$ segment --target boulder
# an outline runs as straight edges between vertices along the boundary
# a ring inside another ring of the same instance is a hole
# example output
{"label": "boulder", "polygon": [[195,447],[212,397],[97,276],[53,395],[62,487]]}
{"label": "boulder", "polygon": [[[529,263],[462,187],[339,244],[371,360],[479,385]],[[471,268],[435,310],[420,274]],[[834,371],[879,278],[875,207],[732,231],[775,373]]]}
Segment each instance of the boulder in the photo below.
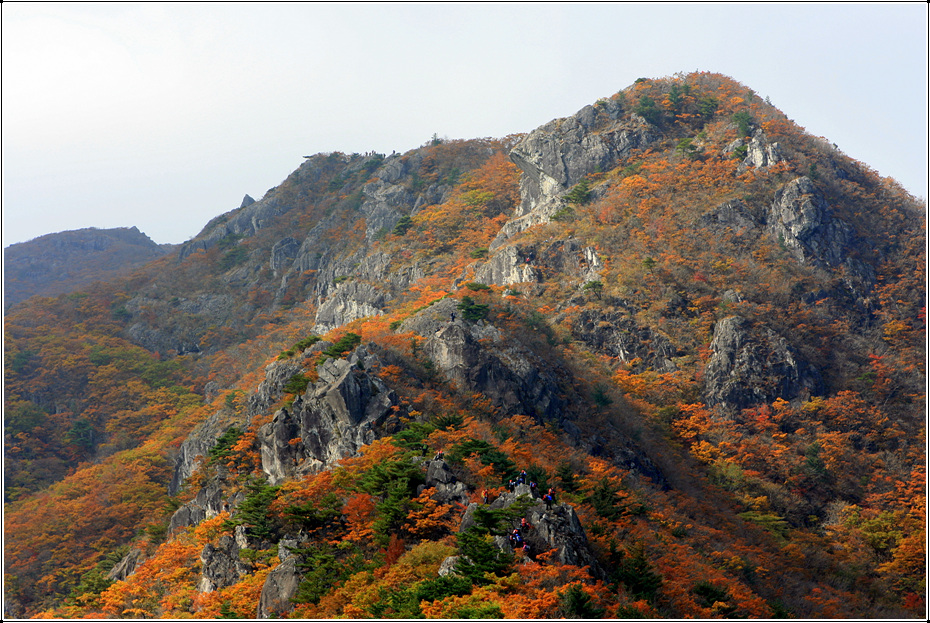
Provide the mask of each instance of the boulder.
{"label": "boulder", "polygon": [[262,589],[256,615],[258,619],[280,618],[293,610],[294,606],[291,600],[297,593],[302,576],[298,570],[296,557],[289,557],[273,569],[267,576]]}
{"label": "boulder", "polygon": [[224,535],[220,537],[217,547],[207,542],[199,556],[202,564],[201,577],[198,587],[199,592],[209,592],[235,584],[244,576],[252,572],[254,568],[239,558],[240,547],[236,540],[228,535]]}
{"label": "boulder", "polygon": [[120,581],[124,580],[135,572],[136,568],[145,560],[145,556],[142,550],[138,548],[132,548],[107,574],[107,578],[114,581]]}

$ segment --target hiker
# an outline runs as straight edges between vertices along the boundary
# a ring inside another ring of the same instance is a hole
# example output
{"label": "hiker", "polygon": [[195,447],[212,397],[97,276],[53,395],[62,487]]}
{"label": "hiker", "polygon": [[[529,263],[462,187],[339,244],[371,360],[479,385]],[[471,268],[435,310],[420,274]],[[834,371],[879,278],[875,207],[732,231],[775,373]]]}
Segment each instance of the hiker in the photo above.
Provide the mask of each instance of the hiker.
{"label": "hiker", "polygon": [[515,488],[515,483],[511,478],[508,483],[508,489],[510,492],[514,492]]}
{"label": "hiker", "polygon": [[450,315],[450,322],[453,322],[454,324],[455,318],[455,314],[453,310]]}
{"label": "hiker", "polygon": [[543,499],[546,504],[547,510],[551,510],[553,501],[553,498],[551,494],[547,493],[543,498]]}
{"label": "hiker", "polygon": [[486,489],[483,489],[481,494],[482,496],[483,504],[486,504],[485,505],[489,503],[489,498],[488,493]]}
{"label": "hiker", "polygon": [[517,484],[526,484],[526,479],[527,475],[525,470],[521,470],[520,474],[517,479]]}
{"label": "hiker", "polygon": [[520,529],[523,530],[527,530],[531,527],[529,523],[527,521],[525,517],[523,517],[522,519],[521,517],[521,522]]}
{"label": "hiker", "polygon": [[442,449],[440,448],[434,458],[434,460],[443,460],[444,458],[444,453]]}
{"label": "hiker", "polygon": [[531,481],[530,486],[531,492],[531,496],[533,497],[537,497],[538,493],[537,487],[537,483],[535,481]]}

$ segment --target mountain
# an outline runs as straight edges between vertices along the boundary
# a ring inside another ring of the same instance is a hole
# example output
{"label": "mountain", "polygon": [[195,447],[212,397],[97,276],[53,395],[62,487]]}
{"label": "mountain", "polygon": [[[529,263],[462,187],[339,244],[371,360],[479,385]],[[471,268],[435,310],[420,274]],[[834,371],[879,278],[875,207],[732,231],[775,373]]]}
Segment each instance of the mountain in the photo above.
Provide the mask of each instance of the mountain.
{"label": "mountain", "polygon": [[745,86],[716,73],[646,79],[527,134],[497,139],[433,141],[401,155],[318,153],[263,196],[213,219],[190,242],[126,275],[64,296],[26,300],[5,317],[5,607],[7,616],[395,618],[918,618],[925,609],[925,207],[896,184],[800,128]]}
{"label": "mountain", "polygon": [[107,229],[88,228],[45,235],[23,243],[12,244],[4,249],[4,309],[8,308],[34,295],[52,296],[81,289],[96,281],[108,281],[125,275],[147,262],[173,252],[175,245],[157,245],[136,227]]}

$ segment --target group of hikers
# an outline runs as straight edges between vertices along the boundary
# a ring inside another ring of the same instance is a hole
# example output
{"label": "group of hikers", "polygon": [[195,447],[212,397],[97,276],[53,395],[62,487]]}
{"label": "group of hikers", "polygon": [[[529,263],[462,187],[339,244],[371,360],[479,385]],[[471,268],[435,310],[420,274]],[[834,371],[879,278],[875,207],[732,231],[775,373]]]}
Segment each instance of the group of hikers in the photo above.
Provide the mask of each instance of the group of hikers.
{"label": "group of hikers", "polygon": [[[539,492],[538,485],[535,481],[529,481],[529,486],[532,497],[541,497],[546,504],[547,510],[551,510],[552,505],[555,501],[554,494],[554,489],[550,487],[546,493],[540,496]],[[508,483],[508,490],[513,493],[517,486],[527,484],[528,477],[525,469],[521,471],[515,480],[511,479]]]}
{"label": "group of hikers", "polygon": [[[529,485],[531,495],[535,498],[540,497],[546,505],[547,510],[551,510],[555,500],[555,490],[550,487],[546,493],[540,496],[538,485],[535,481],[528,481],[529,476],[524,468],[515,479],[510,479],[507,487],[510,492],[515,492],[517,485]],[[531,547],[524,537],[524,533],[533,528],[524,516],[520,521],[520,526],[514,529],[508,536],[511,546],[515,552],[520,550],[525,556],[530,556]],[[486,489],[481,492],[483,504],[490,504],[490,494]],[[444,460],[444,451],[440,448],[434,456],[434,460]]]}

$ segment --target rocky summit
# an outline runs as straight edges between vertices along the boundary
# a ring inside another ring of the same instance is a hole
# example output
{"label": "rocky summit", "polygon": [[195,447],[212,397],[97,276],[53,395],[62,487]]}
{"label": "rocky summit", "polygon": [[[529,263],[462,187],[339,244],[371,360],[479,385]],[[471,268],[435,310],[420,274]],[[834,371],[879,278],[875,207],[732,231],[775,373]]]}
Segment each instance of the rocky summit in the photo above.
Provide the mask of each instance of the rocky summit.
{"label": "rocky summit", "polygon": [[824,140],[810,136],[752,89],[720,74],[700,72],[637,82],[529,133],[500,139],[432,140],[404,154],[314,154],[258,200],[248,196],[177,249],[159,249],[137,231],[52,236],[64,259],[109,250],[118,237],[147,250],[131,274],[96,270],[96,283],[74,281],[57,296],[19,297],[5,315],[5,616],[76,618],[919,618],[925,611],[925,204]]}

